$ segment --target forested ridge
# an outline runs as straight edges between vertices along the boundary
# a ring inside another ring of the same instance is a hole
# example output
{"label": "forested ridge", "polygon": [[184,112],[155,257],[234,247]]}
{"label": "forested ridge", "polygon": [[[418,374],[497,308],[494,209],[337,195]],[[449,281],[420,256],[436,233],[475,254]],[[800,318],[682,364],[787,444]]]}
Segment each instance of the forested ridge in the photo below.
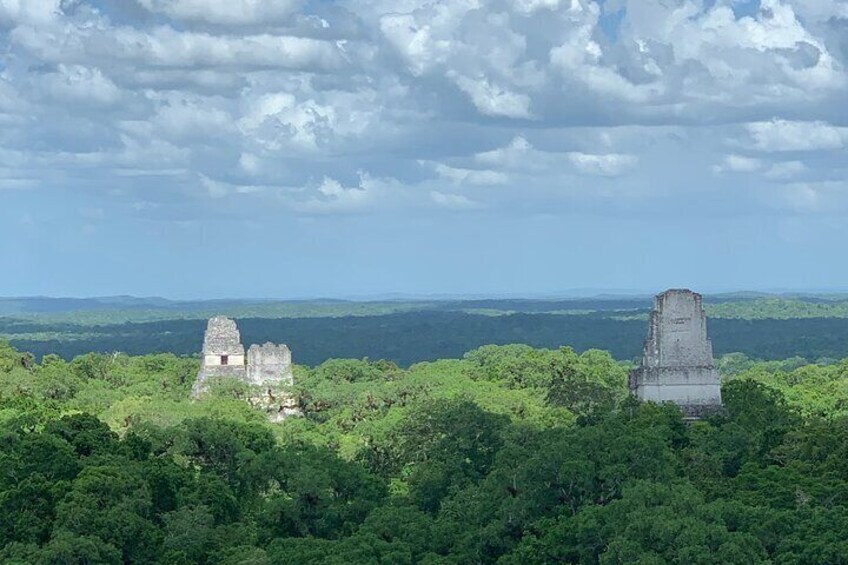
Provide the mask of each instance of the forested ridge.
{"label": "forested ridge", "polygon": [[637,403],[626,394],[627,365],[600,350],[536,349],[523,345],[483,346],[457,358],[420,363],[404,369],[389,361],[333,359],[314,367],[296,366],[295,389],[304,415],[274,425],[246,404],[241,384],[224,382],[199,403],[187,400],[198,361],[173,355],[86,354],[67,362],[52,354],[40,360],[0,343],[0,562],[17,564],[64,563],[270,564],[283,563],[463,564],[468,563],[726,563],[837,564],[848,560],[848,360],[809,364],[803,358],[759,363],[739,353],[720,357],[726,413],[688,425],[675,407]]}
{"label": "forested ridge", "polygon": [[[597,348],[609,351],[618,359],[636,359],[640,354],[645,334],[647,312],[631,311],[560,313],[529,313],[485,314],[473,312],[427,310],[386,314],[333,317],[239,318],[238,323],[246,343],[285,342],[291,347],[297,362],[316,365],[330,358],[372,358],[389,359],[404,367],[420,362],[463,356],[464,352],[488,344],[526,343],[538,347],[551,348],[566,344],[579,351]],[[91,351],[104,352],[123,351],[136,355],[164,352],[192,354],[198,351],[206,324],[206,319],[176,319],[103,325],[0,318],[0,340],[5,335],[17,349],[33,352],[37,356],[54,353],[68,360]],[[848,357],[848,318],[831,317],[782,319],[772,318],[750,319],[740,318],[709,319],[710,331],[716,354],[742,352],[753,357],[774,360],[800,356],[812,361]]]}

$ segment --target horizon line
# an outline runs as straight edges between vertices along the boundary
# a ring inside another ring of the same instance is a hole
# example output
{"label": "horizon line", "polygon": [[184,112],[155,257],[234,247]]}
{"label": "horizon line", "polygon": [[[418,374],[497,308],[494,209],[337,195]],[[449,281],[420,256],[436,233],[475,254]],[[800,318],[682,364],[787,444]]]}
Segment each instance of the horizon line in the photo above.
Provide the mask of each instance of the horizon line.
{"label": "horizon line", "polygon": [[301,302],[340,301],[353,302],[450,300],[566,300],[585,299],[649,298],[670,289],[681,288],[689,289],[706,297],[715,297],[739,295],[757,295],[778,297],[795,296],[832,296],[848,294],[848,287],[814,288],[729,289],[714,289],[704,290],[691,287],[676,285],[660,290],[600,288],[578,288],[551,292],[469,293],[451,292],[429,293],[403,292],[386,292],[326,295],[300,295],[285,297],[230,296],[214,297],[179,297],[155,295],[114,294],[88,296],[34,295],[0,296],[1,301],[28,300],[109,300],[162,301],[174,304],[196,302]]}

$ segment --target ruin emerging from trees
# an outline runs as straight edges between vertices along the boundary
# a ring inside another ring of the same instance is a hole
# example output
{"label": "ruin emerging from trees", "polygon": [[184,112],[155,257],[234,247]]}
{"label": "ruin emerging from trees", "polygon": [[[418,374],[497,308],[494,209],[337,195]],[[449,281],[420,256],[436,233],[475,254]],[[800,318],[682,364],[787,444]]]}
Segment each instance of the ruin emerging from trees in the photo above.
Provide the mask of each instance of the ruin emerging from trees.
{"label": "ruin emerging from trees", "polygon": [[703,308],[701,295],[688,290],[673,289],[657,295],[650,317],[648,336],[645,343],[641,366],[631,372],[629,382],[630,391],[641,400],[660,403],[671,402],[678,405],[683,411],[686,418],[695,419],[721,410],[722,404],[719,373],[714,364],[711,342],[707,335],[706,316]]}
{"label": "ruin emerging from trees", "polygon": [[293,384],[292,357],[289,348],[283,344],[278,345],[271,343],[250,346],[246,354],[236,322],[220,315],[209,319],[204,338],[201,367],[192,390],[192,398],[200,398],[214,383],[223,384],[228,381],[235,385],[243,385],[245,398],[251,405],[266,410],[273,421],[299,412],[293,398],[288,390]]}

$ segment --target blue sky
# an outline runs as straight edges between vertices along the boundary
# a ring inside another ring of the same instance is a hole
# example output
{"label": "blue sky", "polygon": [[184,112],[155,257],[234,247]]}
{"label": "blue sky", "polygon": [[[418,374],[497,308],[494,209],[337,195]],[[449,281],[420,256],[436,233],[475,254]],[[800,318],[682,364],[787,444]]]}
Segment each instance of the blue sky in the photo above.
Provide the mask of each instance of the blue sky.
{"label": "blue sky", "polygon": [[577,289],[653,291],[680,285],[700,289],[848,289],[848,4],[845,0],[604,0],[337,0],[0,0],[0,251],[4,260],[0,295],[160,295],[174,298],[360,296],[388,293],[550,295]]}

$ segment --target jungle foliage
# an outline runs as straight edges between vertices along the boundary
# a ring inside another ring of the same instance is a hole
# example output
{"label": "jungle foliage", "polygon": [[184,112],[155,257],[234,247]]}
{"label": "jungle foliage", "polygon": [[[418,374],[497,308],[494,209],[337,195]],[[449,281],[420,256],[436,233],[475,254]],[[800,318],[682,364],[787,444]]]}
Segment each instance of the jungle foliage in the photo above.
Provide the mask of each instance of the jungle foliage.
{"label": "jungle foliage", "polygon": [[524,345],[484,346],[457,358],[417,364],[406,370],[389,361],[334,359],[312,368],[295,368],[302,415],[274,425],[223,386],[198,403],[187,400],[197,361],[168,354],[139,356],[86,354],[67,362],[50,355],[37,364],[32,356],[0,344],[0,562],[16,564],[91,563],[245,564],[300,563],[359,564],[696,563],[848,563],[848,360],[812,366],[799,359],[757,363],[738,353],[720,358],[726,413],[688,425],[675,407],[636,403],[625,393],[627,366],[600,350],[536,349]]}

